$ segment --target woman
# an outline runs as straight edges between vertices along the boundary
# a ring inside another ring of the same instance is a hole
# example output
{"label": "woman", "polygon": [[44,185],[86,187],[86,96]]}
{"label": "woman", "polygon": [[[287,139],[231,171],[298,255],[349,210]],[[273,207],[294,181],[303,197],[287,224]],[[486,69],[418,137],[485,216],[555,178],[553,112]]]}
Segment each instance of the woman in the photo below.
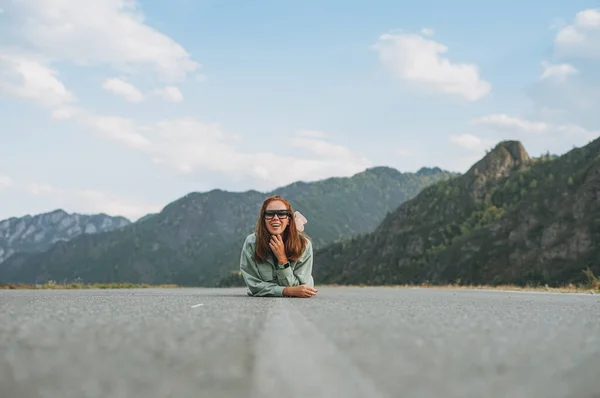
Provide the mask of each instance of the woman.
{"label": "woman", "polygon": [[240,261],[240,269],[248,289],[248,296],[288,296],[309,298],[313,296],[318,292],[314,287],[314,281],[312,276],[313,254],[311,241],[301,232],[293,218],[294,214],[288,201],[279,196],[272,196],[263,202],[256,225],[255,232],[249,235],[246,239],[243,246]]}

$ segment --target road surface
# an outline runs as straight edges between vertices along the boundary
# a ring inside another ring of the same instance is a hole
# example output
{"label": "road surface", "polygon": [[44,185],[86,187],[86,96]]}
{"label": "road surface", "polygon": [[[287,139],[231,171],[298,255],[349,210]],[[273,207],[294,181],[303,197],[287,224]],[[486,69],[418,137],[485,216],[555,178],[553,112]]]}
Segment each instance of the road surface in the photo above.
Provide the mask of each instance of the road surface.
{"label": "road surface", "polygon": [[460,290],[324,287],[312,299],[247,297],[244,289],[185,289],[0,291],[0,395],[4,398],[37,397],[77,398],[190,397],[478,397],[600,397],[600,295]]}

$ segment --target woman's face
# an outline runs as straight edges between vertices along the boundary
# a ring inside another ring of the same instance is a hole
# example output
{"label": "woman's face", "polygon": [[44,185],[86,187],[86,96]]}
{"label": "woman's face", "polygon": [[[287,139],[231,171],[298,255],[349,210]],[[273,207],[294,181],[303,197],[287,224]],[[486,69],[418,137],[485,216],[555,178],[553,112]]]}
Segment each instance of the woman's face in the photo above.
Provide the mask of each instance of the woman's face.
{"label": "woman's face", "polygon": [[266,208],[265,211],[264,219],[268,232],[273,235],[283,234],[289,223],[290,215],[288,210],[283,202],[278,200],[274,200],[269,203]]}

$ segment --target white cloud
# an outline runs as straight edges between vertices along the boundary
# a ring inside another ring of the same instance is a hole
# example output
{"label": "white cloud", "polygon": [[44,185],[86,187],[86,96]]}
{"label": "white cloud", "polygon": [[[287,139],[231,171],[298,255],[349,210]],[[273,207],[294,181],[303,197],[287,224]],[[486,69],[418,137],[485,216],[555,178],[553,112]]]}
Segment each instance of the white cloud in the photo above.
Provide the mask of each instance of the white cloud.
{"label": "white cloud", "polygon": [[412,156],[412,152],[407,149],[403,148],[400,148],[395,151],[395,153],[398,155],[402,157],[407,157]]}
{"label": "white cloud", "polygon": [[552,78],[560,81],[564,81],[568,76],[576,74],[579,72],[574,66],[568,63],[556,64],[551,64],[547,62],[542,62],[543,71],[539,79],[548,79]]}
{"label": "white cloud", "polygon": [[64,85],[58,78],[57,72],[43,64],[43,62],[35,57],[23,54],[0,52],[0,92],[19,98],[35,101],[44,106],[52,107],[77,101],[75,95],[67,89]]}
{"label": "white cloud", "polygon": [[588,9],[578,14],[576,20],[579,25],[583,27],[590,28],[600,28],[600,9]]}
{"label": "white cloud", "polygon": [[236,145],[241,140],[239,135],[224,132],[219,124],[203,123],[191,117],[163,120],[155,123],[141,124],[129,119],[98,115],[78,109],[73,108],[64,111],[72,120],[105,138],[110,139],[146,154],[153,163],[180,173],[222,173],[234,181],[247,181],[251,179],[254,187],[258,186],[272,188],[298,180],[327,178],[332,175],[351,175],[371,165],[370,161],[363,156],[355,154],[345,147],[326,141],[315,134],[307,136],[305,131],[290,138],[283,146],[295,149],[292,154],[278,152],[252,152]]}
{"label": "white cloud", "polygon": [[289,140],[291,145],[297,148],[303,149],[316,155],[320,158],[326,159],[328,158],[337,160],[343,163],[351,164],[355,163],[356,164],[366,165],[371,163],[364,157],[354,154],[350,149],[342,145],[334,144],[319,138],[303,137],[294,137]]}
{"label": "white cloud", "polygon": [[585,58],[600,58],[600,9],[587,9],[577,13],[572,24],[563,27],[557,34],[555,38],[555,43],[558,54],[562,56],[573,56]]}
{"label": "white cloud", "polygon": [[321,131],[311,130],[300,130],[295,134],[298,136],[304,137],[321,138],[326,138],[327,134]]}
{"label": "white cloud", "polygon": [[[598,112],[598,104],[600,100],[600,76],[597,72],[600,67],[600,9],[586,9],[577,13],[572,21],[567,24],[561,22],[555,26],[558,31],[554,39],[553,58],[551,63],[547,61],[542,63],[543,70],[538,81],[531,84],[526,90],[527,94],[531,99],[539,117],[543,118],[547,116],[556,123],[563,123],[569,120],[576,120],[581,124],[586,124],[590,126],[600,126],[600,112]],[[554,115],[548,116],[547,110],[552,108]]]}
{"label": "white cloud", "polygon": [[[133,4],[117,0],[103,2],[87,0],[82,2],[89,8],[84,11],[80,2],[67,6],[66,1],[52,0],[44,4],[39,0],[26,3],[15,3],[17,11],[27,11],[27,17],[19,21],[28,26],[23,31],[46,57],[34,65],[44,72],[43,79],[28,78],[27,82],[37,82],[32,91],[36,96],[53,99],[47,102],[51,109],[52,119],[66,123],[74,123],[99,136],[145,154],[154,163],[180,173],[197,173],[204,176],[224,175],[234,181],[246,183],[255,188],[263,187],[271,188],[302,179],[318,179],[336,175],[351,175],[371,164],[366,158],[354,154],[346,148],[325,140],[326,135],[320,132],[303,132],[291,138],[285,147],[288,153],[277,151],[251,152],[240,146],[240,135],[225,133],[219,125],[203,123],[191,117],[166,120],[144,124],[128,118],[103,115],[89,111],[71,102],[76,100],[58,79],[55,72],[48,65],[60,59],[65,59],[82,64],[107,64],[112,67],[125,69],[135,66],[153,66],[166,79],[185,74],[188,70],[187,56],[173,56],[160,60],[160,54],[177,54],[177,46],[155,31],[143,25],[141,18],[132,16]],[[103,87],[134,101],[140,99],[143,94],[123,79],[112,78],[105,81]],[[36,184],[21,187],[31,195],[51,195],[67,198],[67,193],[53,191],[53,187]],[[171,101],[180,101],[184,98],[177,87],[168,85],[154,92]],[[21,89],[33,85],[21,84],[13,94],[25,95]],[[154,45],[155,52],[137,52]],[[47,86],[53,87],[49,95],[41,89]]]}
{"label": "white cloud", "polygon": [[21,189],[33,195],[37,196],[60,195],[64,194],[64,191],[45,183],[35,182],[26,182],[28,183],[23,183],[19,185]]}
{"label": "white cloud", "polygon": [[296,150],[294,155],[266,152],[248,152],[234,145],[231,135],[227,134],[216,124],[205,124],[191,118],[161,121],[148,129],[153,130],[154,144],[151,153],[156,162],[169,165],[181,172],[221,172],[238,181],[249,178],[256,180],[257,185],[272,187],[289,183],[296,180],[325,178],[331,175],[348,175],[359,171],[371,163],[365,158],[354,154],[346,148],[317,138],[293,137],[289,140],[289,144],[314,156],[306,156]]}
{"label": "white cloud", "polygon": [[200,66],[182,46],[169,37],[146,24],[136,0],[83,0],[79,1],[55,0],[30,0],[10,3],[14,9],[11,13],[22,37],[37,48],[41,53],[54,60],[67,60],[83,66],[96,65],[109,66],[123,72],[130,72],[152,70],[164,81],[173,81],[185,78],[188,73],[197,73]]}
{"label": "white cloud", "polygon": [[449,137],[452,144],[466,151],[467,152],[454,157],[447,168],[463,172],[467,170],[484,156],[485,156],[486,150],[493,147],[497,142],[496,140],[488,138],[484,138],[468,133],[461,134],[454,134]]}
{"label": "white cloud", "polygon": [[102,87],[107,91],[120,96],[131,102],[140,102],[144,100],[144,96],[136,87],[120,78],[107,78],[103,83]]}
{"label": "white cloud", "polygon": [[104,213],[112,215],[121,215],[131,220],[135,220],[150,213],[156,213],[161,211],[163,205],[143,203],[116,195],[104,193],[100,191],[91,189],[82,189],[74,191],[75,197],[70,207],[76,211],[79,209],[88,213]]}
{"label": "white cloud", "polygon": [[390,70],[395,76],[433,91],[461,97],[470,101],[475,101],[487,95],[491,90],[491,84],[481,78],[478,67],[474,64],[454,62],[439,55],[448,52],[447,47],[435,41],[427,39],[417,34],[382,34],[374,48],[378,51],[380,60],[384,66]]}
{"label": "white cloud", "polygon": [[164,99],[170,102],[178,103],[182,101],[183,101],[183,96],[181,92],[177,87],[173,86],[167,86],[162,89],[159,89],[154,92]]}
{"label": "white cloud", "polygon": [[13,182],[11,178],[7,176],[1,175],[0,176],[0,189],[8,187],[11,187],[13,184]]}
{"label": "white cloud", "polygon": [[435,30],[432,28],[423,28],[422,27],[421,32],[424,35],[431,36],[435,34]]}
{"label": "white cloud", "polygon": [[590,130],[578,125],[574,124],[560,124],[555,126],[554,127],[554,131],[563,135],[568,136],[582,138],[588,141],[590,141],[600,137],[600,130]]}
{"label": "white cloud", "polygon": [[52,110],[52,111],[51,115],[53,119],[58,120],[63,120],[71,118],[74,116],[74,112],[78,110],[78,108],[71,107],[67,106],[62,106],[64,107],[58,107]]}
{"label": "white cloud", "polygon": [[33,181],[18,181],[14,182],[8,177],[0,177],[0,187],[10,188],[21,192],[26,195],[32,195],[41,197],[46,201],[48,209],[52,207],[57,207],[68,208],[70,212],[89,213],[104,213],[115,216],[120,215],[133,220],[143,216],[149,213],[159,212],[164,205],[151,204],[140,202],[134,200],[88,188],[80,188],[68,189],[56,187],[49,184]]}
{"label": "white cloud", "polygon": [[133,120],[120,117],[98,115],[83,109],[71,107],[59,109],[54,113],[54,117],[58,119],[72,119],[81,126],[86,128],[100,135],[101,137],[110,139],[135,149],[142,149],[149,148],[152,144],[143,135],[145,128],[140,126]]}
{"label": "white cloud", "polygon": [[515,117],[511,117],[504,114],[493,114],[477,118],[472,120],[470,123],[474,125],[481,125],[490,126],[499,129],[512,130],[516,130],[527,133],[542,133],[547,131],[549,127],[548,123],[540,122],[535,122],[529,121]]}
{"label": "white cloud", "polygon": [[483,141],[479,137],[469,134],[463,133],[465,134],[459,134],[451,135],[450,138],[451,142],[465,149],[472,150],[478,150],[482,148]]}
{"label": "white cloud", "polygon": [[164,120],[154,124],[139,127],[147,132],[151,145],[147,151],[156,163],[164,164],[175,169],[180,172],[188,173],[198,170],[208,170],[226,172],[231,172],[249,166],[243,160],[219,125],[215,124],[207,124],[199,122],[193,118],[188,117],[171,120]]}
{"label": "white cloud", "polygon": [[516,117],[512,117],[502,114],[495,114],[477,118],[472,120],[471,124],[475,125],[486,126],[496,131],[514,133],[522,133],[538,135],[557,135],[561,137],[569,137],[580,138],[588,141],[596,138],[600,135],[600,131],[589,130],[581,126],[574,124],[557,124],[538,121],[532,121]]}

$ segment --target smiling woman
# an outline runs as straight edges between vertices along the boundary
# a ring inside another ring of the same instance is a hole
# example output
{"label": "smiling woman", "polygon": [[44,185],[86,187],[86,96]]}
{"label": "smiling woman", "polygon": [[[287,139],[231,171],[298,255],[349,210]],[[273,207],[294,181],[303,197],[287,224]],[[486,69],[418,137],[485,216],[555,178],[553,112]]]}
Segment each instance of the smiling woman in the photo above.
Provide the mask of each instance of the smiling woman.
{"label": "smiling woman", "polygon": [[[306,221],[301,214],[297,213],[295,215],[289,202],[280,196],[273,196],[264,201],[259,213],[255,231],[246,238],[242,250],[240,261],[240,270],[248,289],[248,296],[270,296],[313,297],[317,292],[312,275],[313,259],[312,242],[302,231],[302,223]],[[293,216],[295,222],[290,222]]]}

